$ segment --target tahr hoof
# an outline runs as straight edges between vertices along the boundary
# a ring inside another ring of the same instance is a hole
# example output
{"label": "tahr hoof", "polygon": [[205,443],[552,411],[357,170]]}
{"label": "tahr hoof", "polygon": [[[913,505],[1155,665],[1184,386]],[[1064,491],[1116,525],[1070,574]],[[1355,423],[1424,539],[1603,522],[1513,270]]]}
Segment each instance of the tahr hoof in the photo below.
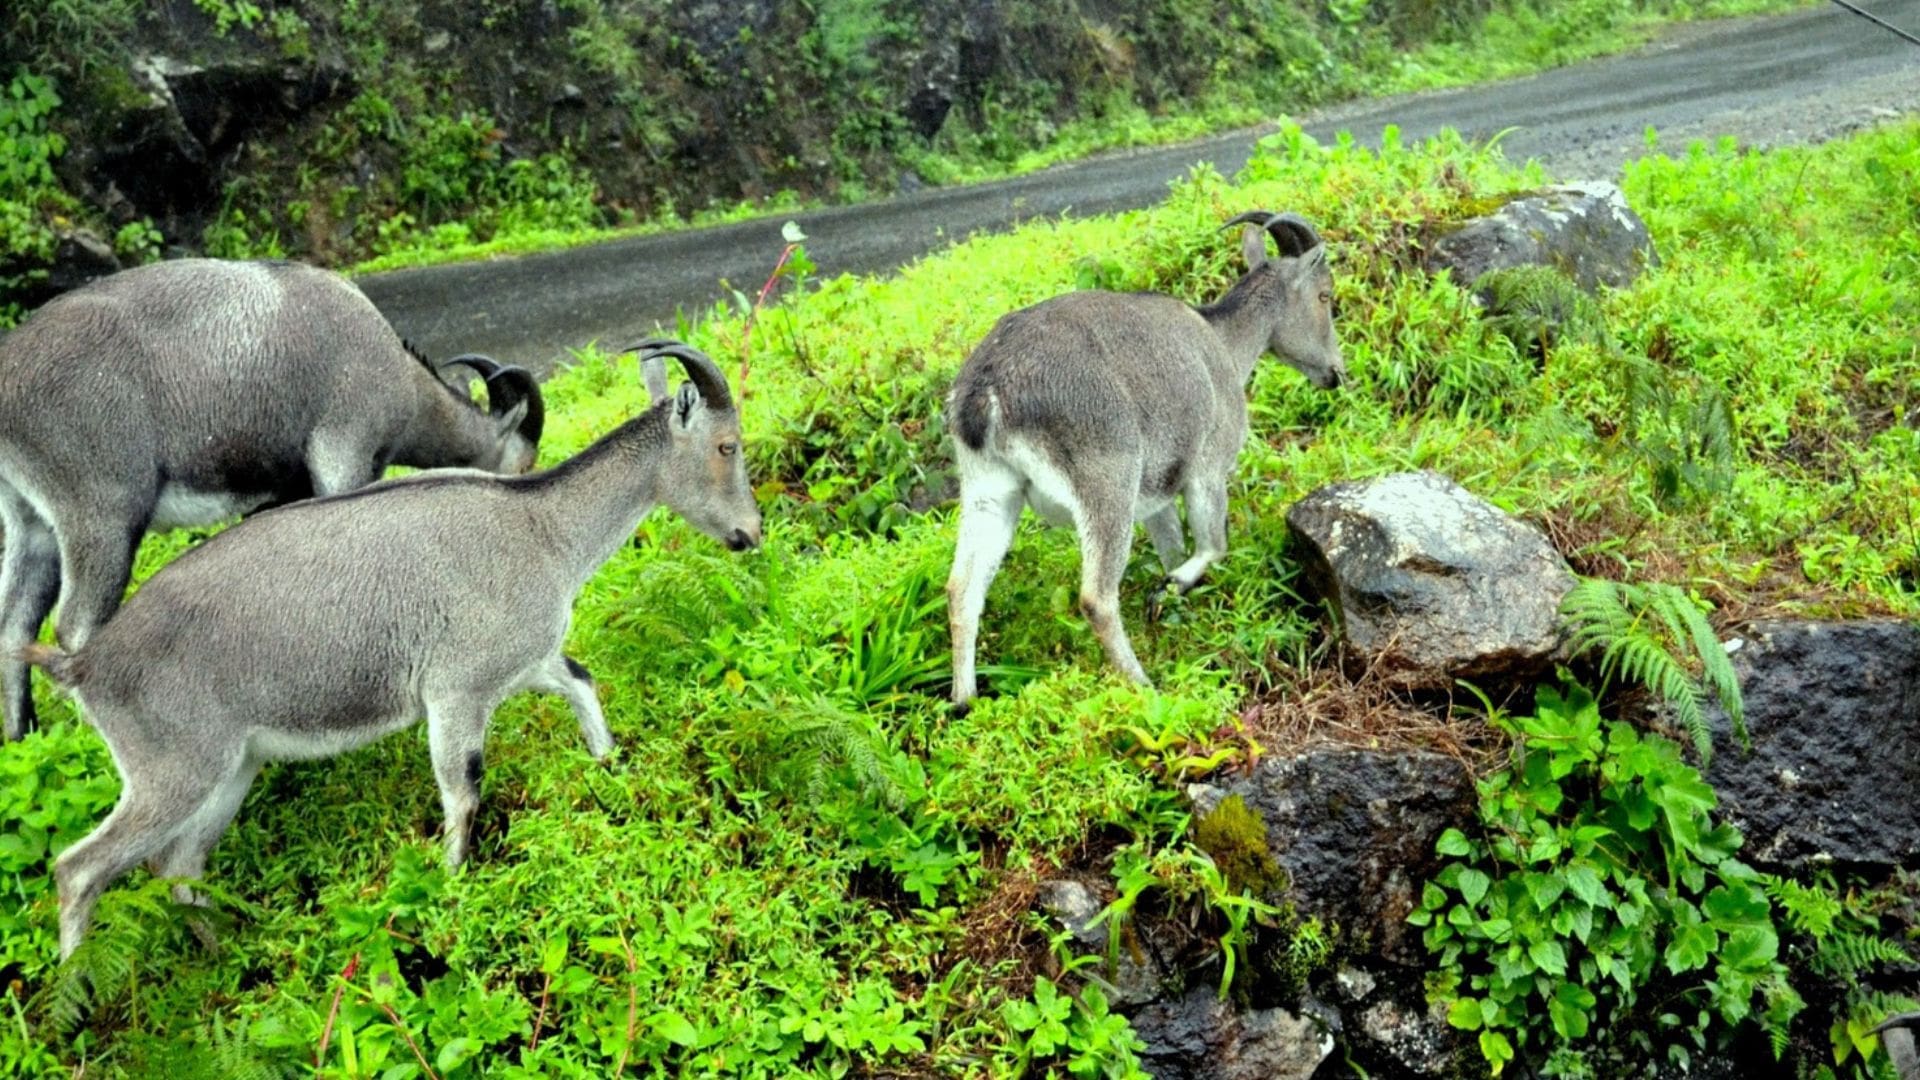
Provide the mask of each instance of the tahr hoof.
{"label": "tahr hoof", "polygon": [[1160,582],[1149,594],[1146,604],[1146,621],[1150,624],[1158,622],[1162,616],[1165,597],[1170,589],[1178,590],[1174,580],[1171,576],[1163,578]]}
{"label": "tahr hoof", "polygon": [[951,703],[950,714],[953,719],[962,719],[969,715],[973,706],[972,700]]}

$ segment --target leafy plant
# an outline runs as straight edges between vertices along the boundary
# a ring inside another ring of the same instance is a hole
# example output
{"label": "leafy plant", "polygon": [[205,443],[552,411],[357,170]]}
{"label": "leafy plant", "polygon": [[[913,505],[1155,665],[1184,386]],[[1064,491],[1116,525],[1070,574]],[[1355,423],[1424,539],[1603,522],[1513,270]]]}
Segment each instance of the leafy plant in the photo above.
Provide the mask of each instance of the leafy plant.
{"label": "leafy plant", "polygon": [[1450,828],[1436,842],[1437,853],[1452,860],[1425,887],[1419,908],[1410,916],[1439,965],[1428,981],[1429,996],[1447,1008],[1449,1023],[1477,1035],[1481,1053],[1496,1076],[1516,1061],[1545,1062],[1549,1072],[1566,1075],[1593,1068],[1609,1073],[1632,1061],[1669,1060],[1683,1068],[1727,1032],[1761,1012],[1783,1024],[1802,1006],[1780,959],[1781,942],[1762,880],[1734,856],[1744,840],[1735,828],[1712,821],[1715,794],[1672,742],[1602,718],[1593,695],[1575,684],[1557,690],[1541,687],[1533,716],[1489,718],[1516,738],[1511,765],[1480,783],[1478,836]]}
{"label": "leafy plant", "polygon": [[1741,745],[1749,744],[1739,684],[1727,654],[1696,600],[1675,586],[1664,583],[1635,584],[1590,578],[1581,580],[1562,600],[1560,611],[1570,630],[1569,648],[1575,655],[1598,649],[1603,686],[1617,676],[1647,687],[1660,698],[1690,735],[1702,763],[1711,760],[1712,738],[1704,716],[1710,695],[1723,708]]}
{"label": "leafy plant", "polygon": [[1018,1040],[1020,1070],[1051,1061],[1061,1062],[1070,1075],[1131,1080],[1149,1075],[1141,1070],[1136,1054],[1146,1048],[1124,1017],[1111,1012],[1105,994],[1095,985],[1084,986],[1077,998],[1061,992],[1051,980],[1037,975],[1032,996],[1026,1000],[1013,1000],[1002,1005],[1001,1016]]}
{"label": "leafy plant", "polygon": [[194,0],[195,6],[214,21],[216,36],[226,37],[236,25],[245,30],[251,30],[266,18],[266,14],[260,6],[250,0]]}
{"label": "leafy plant", "polygon": [[1217,938],[1221,967],[1219,994],[1225,998],[1242,969],[1255,922],[1274,925],[1282,910],[1253,893],[1245,883],[1232,881],[1207,853],[1183,843],[1153,851],[1141,844],[1124,846],[1115,852],[1113,870],[1116,880],[1116,898],[1092,921],[1108,926],[1108,970],[1116,968],[1121,941],[1130,931],[1130,919],[1148,889],[1163,890],[1171,905],[1191,905],[1196,914],[1225,922]]}
{"label": "leafy plant", "polygon": [[0,329],[14,324],[24,313],[9,295],[46,279],[44,264],[50,261],[59,238],[49,219],[51,213],[71,213],[76,205],[59,186],[52,164],[66,151],[66,138],[50,129],[49,119],[62,102],[50,81],[22,68],[11,77],[0,96]]}

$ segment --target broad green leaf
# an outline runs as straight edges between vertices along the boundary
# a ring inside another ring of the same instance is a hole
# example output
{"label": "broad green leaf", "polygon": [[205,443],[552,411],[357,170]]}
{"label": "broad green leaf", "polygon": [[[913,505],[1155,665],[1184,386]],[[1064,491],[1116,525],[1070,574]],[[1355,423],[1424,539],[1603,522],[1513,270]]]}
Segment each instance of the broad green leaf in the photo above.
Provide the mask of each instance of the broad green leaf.
{"label": "broad green leaf", "polygon": [[1710,927],[1696,922],[1690,925],[1682,925],[1675,929],[1673,938],[1664,955],[1668,970],[1675,975],[1702,967],[1718,943],[1719,934]]}
{"label": "broad green leaf", "polygon": [[1542,911],[1548,910],[1567,889],[1569,883],[1558,874],[1546,873],[1528,873],[1524,880],[1527,891],[1535,906]]}
{"label": "broad green leaf", "polygon": [[1472,845],[1463,832],[1456,828],[1447,828],[1436,842],[1436,853],[1446,856],[1463,857],[1471,854]]}
{"label": "broad green leaf", "polygon": [[1449,1025],[1464,1030],[1478,1030],[1483,1024],[1481,1002],[1478,998],[1466,997],[1455,1000],[1449,1008],[1447,1018]]}
{"label": "broad green leaf", "polygon": [[690,1021],[677,1011],[667,1010],[655,1014],[648,1018],[648,1024],[660,1035],[670,1042],[683,1047],[694,1047],[698,1042],[698,1031]]}
{"label": "broad green leaf", "polygon": [[1503,1033],[1486,1029],[1479,1035],[1479,1045],[1483,1056],[1489,1064],[1491,1074],[1495,1076],[1500,1075],[1506,1064],[1513,1060],[1513,1049],[1511,1043]]}
{"label": "broad green leaf", "polygon": [[1560,983],[1548,1004],[1550,1021],[1556,1033],[1564,1040],[1570,1041],[1582,1038],[1588,1034],[1591,1018],[1590,1012],[1595,1000],[1594,996],[1583,988],[1570,983]]}
{"label": "broad green leaf", "polygon": [[1725,943],[1716,956],[1721,963],[1735,969],[1751,972],[1770,968],[1779,951],[1779,940],[1772,927],[1747,927],[1728,932]]}
{"label": "broad green leaf", "polygon": [[1577,862],[1568,868],[1565,875],[1566,887],[1578,898],[1588,904],[1599,907],[1611,906],[1612,900],[1598,872],[1591,863]]}
{"label": "broad green leaf", "polygon": [[1528,946],[1527,955],[1539,969],[1557,977],[1566,975],[1567,963],[1564,948],[1558,940],[1543,940],[1534,942]]}
{"label": "broad green leaf", "polygon": [[1490,876],[1478,869],[1466,868],[1459,874],[1459,888],[1462,895],[1469,905],[1477,905],[1486,894],[1491,882]]}
{"label": "broad green leaf", "polygon": [[451,1071],[473,1055],[479,1047],[469,1038],[459,1037],[448,1041],[437,1052],[435,1060],[436,1067],[442,1074]]}
{"label": "broad green leaf", "polygon": [[1762,924],[1771,926],[1769,901],[1759,888],[1744,882],[1717,886],[1701,900],[1701,910],[1709,921],[1726,926]]}

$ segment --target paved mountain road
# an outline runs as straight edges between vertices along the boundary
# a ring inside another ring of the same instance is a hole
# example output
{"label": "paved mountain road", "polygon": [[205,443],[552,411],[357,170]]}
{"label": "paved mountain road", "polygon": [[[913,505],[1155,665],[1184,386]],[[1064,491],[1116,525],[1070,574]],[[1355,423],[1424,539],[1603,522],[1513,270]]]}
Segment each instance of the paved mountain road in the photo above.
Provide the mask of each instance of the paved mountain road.
{"label": "paved mountain road", "polygon": [[[1817,140],[1920,107],[1920,49],[1830,4],[1782,16],[1690,25],[1639,52],[1563,68],[1519,80],[1459,90],[1356,102],[1303,117],[1305,130],[1324,141],[1342,129],[1376,145],[1383,125],[1396,124],[1409,142],[1449,127],[1479,139],[1510,128],[1501,145],[1512,159],[1537,158],[1559,177],[1612,175],[1625,159],[1644,151],[1644,129],[1655,126],[1668,148],[1692,138],[1732,134],[1757,145]],[[746,292],[757,288],[780,251],[782,217],[678,233],[625,239],[570,250],[482,262],[397,271],[362,278],[358,283],[401,333],[436,358],[476,350],[547,372],[573,348],[594,340],[623,344],[673,320],[677,309],[698,314],[724,293],[721,278]],[[1243,165],[1262,129],[1248,129],[1174,146],[1110,154],[1005,181],[928,190],[867,204],[793,214],[809,237],[807,248],[823,275],[888,271],[973,232],[1065,212],[1086,215],[1150,205],[1196,161],[1210,161],[1229,176]],[[1869,10],[1895,24],[1920,33],[1920,0],[1871,0]]]}

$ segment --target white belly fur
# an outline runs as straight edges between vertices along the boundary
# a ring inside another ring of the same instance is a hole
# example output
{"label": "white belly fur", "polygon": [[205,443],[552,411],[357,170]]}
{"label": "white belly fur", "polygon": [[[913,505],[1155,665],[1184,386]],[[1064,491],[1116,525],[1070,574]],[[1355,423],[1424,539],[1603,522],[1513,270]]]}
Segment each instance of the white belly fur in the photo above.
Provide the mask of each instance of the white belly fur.
{"label": "white belly fur", "polygon": [[162,490],[155,508],[151,529],[158,530],[214,524],[256,508],[268,501],[268,494],[240,495],[229,492],[203,492],[177,485],[166,485]]}
{"label": "white belly fur", "polygon": [[297,733],[280,730],[255,729],[249,735],[249,753],[256,761],[313,760],[331,758],[378,740],[392,733],[412,727],[418,720],[417,716],[409,715],[386,719],[378,723],[318,733]]}

